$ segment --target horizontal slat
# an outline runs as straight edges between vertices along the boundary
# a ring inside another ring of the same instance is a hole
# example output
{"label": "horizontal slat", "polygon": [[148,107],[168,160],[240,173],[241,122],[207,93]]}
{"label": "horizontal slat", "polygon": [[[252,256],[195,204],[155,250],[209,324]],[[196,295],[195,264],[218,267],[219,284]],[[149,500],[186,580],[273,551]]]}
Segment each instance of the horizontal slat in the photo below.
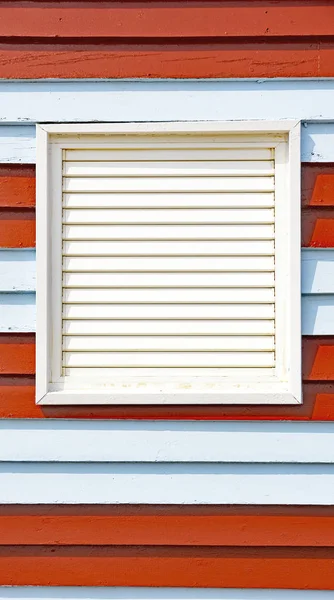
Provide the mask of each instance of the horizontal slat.
{"label": "horizontal slat", "polygon": [[173,256],[153,257],[142,257],[135,256],[131,257],[65,257],[63,260],[63,269],[67,272],[91,272],[116,271],[199,271],[274,271],[274,257],[270,256],[250,257],[251,256],[203,257],[196,256],[178,257]]}
{"label": "horizontal slat", "polygon": [[9,125],[1,125],[0,134],[1,143],[0,146],[0,163],[13,163],[11,164],[23,163],[28,164],[36,162],[36,151],[35,130],[35,126],[17,125],[13,127]]}
{"label": "horizontal slat", "polygon": [[1,315],[0,324],[0,333],[11,332],[31,332],[35,331],[36,324],[35,295],[34,293],[0,293],[0,311]]}
{"label": "horizontal slat", "polygon": [[244,303],[246,297],[248,303],[263,303],[274,302],[274,288],[229,288],[225,289],[213,288],[189,288],[191,289],[177,288],[155,289],[145,289],[65,289],[63,295],[63,302],[72,304],[77,303],[90,303],[94,304],[99,303],[167,303],[188,303],[197,302],[220,303],[224,302],[231,303]]}
{"label": "horizontal slat", "polygon": [[208,177],[199,178],[195,177],[161,177],[157,178],[151,177],[124,178],[120,177],[90,178],[89,177],[67,178],[63,178],[63,190],[67,192],[109,192],[113,191],[118,192],[134,192],[159,192],[163,191],[188,192],[269,192],[274,190],[274,177]]}
{"label": "horizontal slat", "polygon": [[274,229],[273,225],[251,225],[246,225],[160,225],[158,229],[147,225],[101,225],[97,226],[89,225],[69,225],[65,226],[63,235],[65,240],[108,240],[112,239],[135,240],[163,240],[168,239],[180,240],[191,239],[195,240],[202,239],[223,239],[227,240],[232,239],[248,240],[253,239],[274,239]]}
{"label": "horizontal slat", "polygon": [[257,255],[274,254],[274,240],[236,241],[237,240],[227,241],[222,240],[213,242],[207,241],[180,241],[176,242],[170,241],[161,242],[157,241],[149,242],[141,241],[137,242],[107,241],[77,241],[64,242],[63,247],[63,252],[64,256],[117,255],[176,255],[180,256],[185,255],[221,255],[225,254],[240,255]]}
{"label": "horizontal slat", "polygon": [[[7,165],[0,165],[0,207],[5,208],[32,208],[35,204],[35,166],[24,164],[21,165],[9,164]],[[0,131],[0,140],[1,138],[1,129]]]}
{"label": "horizontal slat", "polygon": [[274,349],[274,338],[270,336],[199,336],[189,336],[183,337],[180,335],[174,336],[170,335],[164,336],[138,336],[130,335],[128,336],[66,336],[63,340],[63,349],[66,351],[100,351],[104,352],[111,351],[181,351],[185,350],[194,351],[211,350],[230,351],[270,351]]}
{"label": "horizontal slat", "polygon": [[257,224],[274,222],[274,209],[223,209],[219,210],[202,208],[203,209],[189,209],[185,210],[181,209],[170,210],[162,209],[134,209],[126,210],[118,209],[114,210],[110,209],[90,209],[68,209],[63,211],[63,219],[65,224],[84,224],[91,225],[95,223],[103,225],[111,224],[111,225],[127,223],[132,224],[145,224],[149,223],[166,224],[171,223],[180,224],[185,223],[212,224],[227,223]]}
{"label": "horizontal slat", "polygon": [[236,305],[230,304],[191,304],[187,305],[167,304],[163,305],[155,304],[143,305],[139,304],[125,305],[120,304],[110,305],[101,304],[91,305],[64,305],[64,319],[71,319],[142,319],[230,319],[236,318],[245,319],[269,319],[274,318],[274,304],[268,304],[255,305],[251,304],[242,304]]}
{"label": "horizontal slat", "polygon": [[273,352],[218,352],[199,352],[156,352],[113,352],[72,352],[70,351],[63,354],[63,363],[65,367],[96,367],[100,368],[129,367],[171,367],[175,368],[190,367],[223,367],[274,367],[274,356]]}
{"label": "horizontal slat", "polygon": [[313,295],[309,296],[307,295],[303,297],[302,306],[303,332],[306,335],[314,335],[315,330],[318,335],[328,335],[334,331],[334,295],[322,296]]}
{"label": "horizontal slat", "polygon": [[[97,66],[106,73],[111,70],[110,58],[115,57],[115,67],[121,65],[122,70],[128,64],[134,70],[138,59],[145,71],[144,60],[151,60],[149,49],[145,48],[145,57],[134,59],[133,48],[127,54],[124,47],[122,56],[116,51],[104,52],[99,45],[96,51],[81,48],[70,52],[58,50],[58,55],[53,57],[54,63],[38,64],[44,53],[35,47],[37,64],[31,61],[31,48],[3,51],[2,57],[17,59],[15,72],[27,75],[27,65],[29,60],[29,77],[40,77],[43,69],[48,81],[0,81],[0,111],[2,122],[8,126],[6,137],[20,129],[26,132],[28,126],[37,122],[110,122],[110,107],[112,106],[112,118],[115,123],[162,121],[248,120],[274,120],[287,118],[313,121],[317,117],[322,123],[309,123],[307,127],[302,127],[302,160],[306,162],[333,161],[334,157],[333,143],[331,137],[334,130],[333,117],[333,97],[334,81],[328,78],[315,87],[314,81],[307,79],[317,68],[317,77],[321,77],[321,73],[326,67],[323,50],[298,47],[298,55],[310,61],[296,65],[296,49],[286,48],[281,40],[274,46],[267,50],[263,44],[241,51],[245,58],[243,70],[249,72],[249,64],[253,70],[252,80],[222,80],[225,69],[233,73],[230,77],[237,78],[241,63],[235,61],[236,48],[224,51],[215,50],[186,51],[187,56],[203,57],[195,66],[190,64],[185,74],[185,60],[181,60],[180,71],[185,76],[196,69],[205,73],[203,80],[189,81],[184,85],[172,80],[128,81],[107,80],[83,81],[63,80],[49,81],[53,73],[73,73],[73,60],[76,60],[77,76],[84,71],[95,72],[97,78]],[[167,68],[167,62],[178,55],[178,51],[160,54],[154,49],[156,59],[155,73],[159,73],[158,62]],[[21,149],[16,140],[12,154],[13,162],[23,162]],[[1,66],[3,76],[15,77],[13,62]],[[261,81],[254,79],[261,70],[266,71],[271,79]],[[219,71],[220,81],[207,80],[208,76]],[[255,52],[268,62],[254,63]],[[229,64],[219,64],[219,57],[232,58]],[[27,162],[35,162],[35,151]],[[167,69],[177,71],[176,63]],[[284,73],[290,73],[291,79],[284,79]],[[26,125],[22,125],[23,106]],[[329,62],[332,51],[326,48]],[[273,79],[279,67],[281,75]],[[328,72],[333,68],[327,62]],[[70,62],[61,64],[67,57]],[[10,162],[7,152],[4,159]],[[31,126],[33,141],[35,133]],[[5,151],[5,142],[0,148]],[[288,63],[279,62],[285,58]]]}
{"label": "horizontal slat", "polygon": [[30,292],[35,291],[36,284],[35,265],[35,253],[28,250],[8,250],[6,251],[0,251],[0,292],[21,292],[19,291]]}
{"label": "horizontal slat", "polygon": [[[254,465],[230,464],[212,465],[190,464],[186,467],[180,463],[171,466],[152,463],[135,469],[133,464],[50,464],[32,463],[24,465],[8,463],[0,464],[0,502],[8,504],[97,504],[130,504],[253,504],[270,505],[284,504],[307,505],[332,505],[334,490],[334,465],[322,465],[320,469],[317,465]],[[260,567],[263,575],[263,559]]]}
{"label": "horizontal slat", "polygon": [[[5,586],[63,586],[103,586],[102,599],[108,598],[104,591],[106,586],[114,586],[115,591],[125,585],[140,586],[168,586],[173,589],[174,598],[179,598],[179,588],[193,588],[194,582],[201,588],[234,588],[238,586],[258,588],[262,586],[271,592],[272,588],[285,589],[289,585],[289,595],[284,598],[291,598],[291,589],[302,590],[308,589],[327,590],[329,595],[334,585],[334,579],[332,566],[334,553],[333,548],[318,548],[302,549],[296,552],[296,548],[220,548],[204,547],[176,548],[172,546],[165,548],[154,546],[143,548],[139,546],[124,548],[106,546],[78,547],[46,546],[36,547],[29,545],[24,549],[20,546],[0,547],[0,576]],[[241,598],[229,590],[229,596],[220,596],[220,598]],[[204,485],[208,484],[208,479],[203,477]],[[130,596],[123,596],[128,599],[134,597],[132,591]],[[118,478],[112,478],[118,486]],[[310,596],[322,600],[322,596]],[[301,488],[306,489],[303,481]],[[202,599],[207,597],[205,591]],[[274,597],[269,594],[266,599]],[[229,485],[228,478],[225,485]]]}
{"label": "horizontal slat", "polygon": [[209,334],[213,335],[226,334],[237,335],[241,332],[245,335],[269,335],[274,333],[274,320],[234,320],[230,319],[225,321],[219,320],[185,320],[181,321],[175,320],[139,320],[135,321],[119,320],[110,321],[84,320],[66,320],[63,324],[63,334],[68,335],[165,335],[186,335],[190,334],[197,335]]}
{"label": "horizontal slat", "polygon": [[270,161],[273,159],[274,150],[267,148],[255,148],[249,149],[240,147],[230,148],[229,149],[217,147],[205,149],[205,155],[202,148],[189,147],[186,143],[181,149],[176,147],[172,149],[168,148],[168,142],[165,148],[148,149],[144,147],[133,149],[124,148],[112,149],[108,148],[104,149],[68,149],[64,151],[64,162],[98,161],[174,161],[194,161],[198,160],[205,161]]}
{"label": "horizontal slat", "polygon": [[[38,420],[8,421],[1,419],[0,424],[0,462],[15,462],[106,463],[110,462],[127,463],[244,463],[269,463],[334,464],[334,423],[288,423],[262,422],[260,429],[257,422],[213,421],[206,424],[196,421],[180,422],[168,420],[156,421],[144,420],[92,420],[88,423],[82,420]],[[103,536],[102,528],[95,534]],[[334,544],[333,529],[331,535]],[[217,535],[224,535],[222,530]],[[196,525],[200,527],[199,518]],[[166,543],[162,538],[161,544]]]}
{"label": "horizontal slat", "polygon": [[4,209],[0,211],[0,248],[11,248],[15,249],[20,248],[33,248],[35,245],[35,212],[31,209],[18,209],[12,210]]}
{"label": "horizontal slat", "polygon": [[148,161],[137,162],[138,158],[131,162],[120,162],[111,162],[106,160],[99,162],[92,161],[89,152],[86,162],[63,162],[63,175],[66,177],[120,177],[124,176],[131,177],[163,177],[170,176],[174,177],[185,176],[195,177],[200,176],[238,177],[245,176],[270,176],[274,175],[274,161],[258,161],[254,160],[242,161],[235,161],[231,160],[221,161],[209,161],[204,150],[200,161],[186,161],[184,157],[177,162],[177,158],[174,156],[171,161],[165,161],[157,156],[155,161]]}
{"label": "horizontal slat", "polygon": [[[101,38],[105,40],[116,38],[147,38],[151,40],[180,37],[187,39],[198,38],[199,43],[203,38],[218,38],[263,36],[267,37],[277,36],[329,36],[332,32],[330,25],[334,18],[334,11],[332,5],[327,3],[319,6],[298,3],[273,5],[267,1],[263,5],[251,7],[234,1],[227,5],[223,4],[206,5],[202,3],[187,5],[179,1],[167,6],[162,2],[147,5],[136,1],[131,6],[115,3],[104,3],[96,14],[93,2],[77,6],[67,6],[65,1],[55,6],[34,1],[27,5],[17,6],[14,0],[1,10],[1,35],[16,38],[24,37],[33,38]],[[225,24],[222,30],[220,23]]]}
{"label": "horizontal slat", "polygon": [[[222,600],[260,600],[328,600],[328,592],[321,590],[268,590],[236,589],[184,588],[177,588],[177,596],[174,588],[126,587],[103,587],[103,600]],[[35,587],[15,586],[11,587],[2,587],[0,591],[0,600],[7,600],[101,600],[101,587],[64,587],[60,586],[54,587],[41,586]]]}
{"label": "horizontal slat", "polygon": [[130,272],[132,273],[65,273],[63,277],[63,286],[71,288],[79,287],[84,288],[133,287],[157,287],[161,288],[172,287],[199,287],[197,288],[206,287],[272,287],[274,284],[274,276],[273,272],[244,272],[240,273],[226,272],[219,274],[219,281],[217,281],[217,273],[200,272],[174,273],[167,272],[163,273],[150,272],[146,273]]}
{"label": "horizontal slat", "polygon": [[302,294],[334,294],[334,251],[331,249],[326,250],[310,249],[302,249]]}
{"label": "horizontal slat", "polygon": [[63,198],[64,208],[137,208],[140,206],[142,208],[204,208],[270,208],[274,206],[274,193],[246,193],[242,194],[238,193],[197,193],[193,194],[181,193],[152,193],[144,195],[133,193],[64,193]]}

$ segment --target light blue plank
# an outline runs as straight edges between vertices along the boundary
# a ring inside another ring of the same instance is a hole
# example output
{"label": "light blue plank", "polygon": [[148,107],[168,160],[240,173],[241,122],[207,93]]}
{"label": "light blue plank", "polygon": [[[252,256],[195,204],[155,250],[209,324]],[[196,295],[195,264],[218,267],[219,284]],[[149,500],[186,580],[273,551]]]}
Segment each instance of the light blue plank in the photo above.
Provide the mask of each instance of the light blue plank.
{"label": "light blue plank", "polygon": [[302,162],[334,162],[334,123],[304,123],[302,130],[302,145],[301,158]]}
{"label": "light blue plank", "polygon": [[6,81],[0,83],[0,113],[3,123],[68,122],[110,121],[115,122],[132,121],[209,120],[276,119],[333,120],[334,91],[334,80],[284,80],[232,80],[214,81],[210,80],[192,81],[179,80],[131,81],[37,81],[14,82]]}
{"label": "light blue plank", "polygon": [[334,249],[302,249],[302,294],[334,294]]}
{"label": "light blue plank", "polygon": [[317,505],[332,505],[334,496],[334,465],[320,465],[224,464],[215,464],[193,463],[189,464],[115,463],[0,463],[0,503],[9,504],[180,504],[202,504]]}
{"label": "light blue plank", "polygon": [[14,125],[16,126],[0,125],[0,163],[36,163],[36,152],[35,127],[26,125],[22,126]]}
{"label": "light blue plank", "polygon": [[324,296],[313,295],[311,296],[304,296],[302,299],[302,333],[305,335],[334,335],[334,295]]}
{"label": "light blue plank", "polygon": [[314,463],[319,464],[334,463],[334,423],[310,423],[266,422],[259,424],[255,422],[218,422],[120,421],[113,421],[15,420],[0,420],[0,462],[11,462],[110,463],[257,463]]}
{"label": "light blue plank", "polygon": [[36,328],[36,318],[35,295],[34,293],[0,293],[0,332],[34,332]]}
{"label": "light blue plank", "polygon": [[20,586],[16,587],[0,587],[0,600],[333,600],[334,592],[325,590],[286,590],[258,589],[238,589],[194,588],[116,587],[49,587]]}
{"label": "light blue plank", "polygon": [[[18,292],[31,292],[35,290],[35,250],[0,250],[0,290],[8,292],[17,290],[18,293],[0,293],[1,324],[0,331],[5,332],[35,331],[35,297],[33,293],[23,294]],[[334,335],[334,249],[321,250],[311,249],[303,249],[302,254],[302,289],[304,296],[302,300],[302,331],[304,335]]]}
{"label": "light blue plank", "polygon": [[36,255],[34,250],[0,250],[0,292],[34,292],[36,288]]}

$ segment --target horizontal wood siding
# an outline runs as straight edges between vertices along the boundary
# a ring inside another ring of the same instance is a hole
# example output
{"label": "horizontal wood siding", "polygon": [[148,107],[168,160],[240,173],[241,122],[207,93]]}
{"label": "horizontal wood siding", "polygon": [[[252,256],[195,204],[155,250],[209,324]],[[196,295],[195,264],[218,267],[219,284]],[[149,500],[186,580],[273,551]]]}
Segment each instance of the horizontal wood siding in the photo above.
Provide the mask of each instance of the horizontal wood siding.
{"label": "horizontal wood siding", "polygon": [[334,48],[332,24],[334,17],[334,6],[330,0],[319,5],[302,0],[286,1],[263,0],[250,4],[239,0],[206,2],[201,0],[165,2],[161,0],[126,2],[105,0],[97,10],[93,1],[77,2],[28,0],[20,3],[13,0],[0,3],[0,79],[83,78],[191,78],[334,77]]}
{"label": "horizontal wood siding", "polygon": [[237,506],[229,507],[213,506],[209,507],[173,506],[146,507],[88,506],[2,506],[0,508],[0,525],[2,533],[0,552],[0,585],[26,585],[143,586],[189,587],[307,589],[334,589],[333,566],[334,559],[333,507],[245,507]]}

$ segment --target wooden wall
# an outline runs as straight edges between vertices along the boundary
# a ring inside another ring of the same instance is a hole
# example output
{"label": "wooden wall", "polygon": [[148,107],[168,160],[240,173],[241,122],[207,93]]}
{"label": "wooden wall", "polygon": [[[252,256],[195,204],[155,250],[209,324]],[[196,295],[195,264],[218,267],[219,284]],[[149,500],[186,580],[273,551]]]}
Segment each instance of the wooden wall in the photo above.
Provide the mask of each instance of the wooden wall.
{"label": "wooden wall", "polygon": [[312,2],[305,0],[259,0],[252,2],[217,0],[166,0],[116,1],[104,0],[97,9],[95,0],[48,1],[34,0],[23,1],[5,0],[0,3],[0,77],[12,79],[53,78],[195,78],[333,77],[334,73],[334,52],[333,31],[334,7],[332,1]]}

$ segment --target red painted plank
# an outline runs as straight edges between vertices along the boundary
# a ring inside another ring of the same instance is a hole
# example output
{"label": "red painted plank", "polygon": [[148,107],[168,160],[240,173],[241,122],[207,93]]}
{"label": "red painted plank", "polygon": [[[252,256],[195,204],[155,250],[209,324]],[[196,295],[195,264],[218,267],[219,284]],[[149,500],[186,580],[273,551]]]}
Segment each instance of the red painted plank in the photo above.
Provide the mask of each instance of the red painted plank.
{"label": "red painted plank", "polygon": [[110,1],[100,2],[97,11],[95,2],[61,2],[54,3],[37,1],[19,2],[14,0],[0,3],[0,37],[73,38],[177,38],[245,37],[302,36],[333,36],[334,7],[331,2],[316,4],[303,1],[293,2],[282,0],[278,2],[271,0],[250,3],[237,0],[215,2],[195,1],[184,2],[179,0],[173,2],[157,1],[114,2]]}
{"label": "red painted plank", "polygon": [[35,206],[35,166],[29,165],[0,165],[0,208],[30,208]]}
{"label": "red painted plank", "polygon": [[212,43],[180,42],[167,43],[116,44],[98,43],[74,43],[67,42],[63,44],[47,43],[4,43],[0,44],[0,78],[6,79],[85,78],[195,78],[298,77],[334,77],[334,42],[297,42],[287,39],[271,43],[260,41],[249,43],[246,39],[239,42]]}
{"label": "red painted plank", "polygon": [[304,163],[301,170],[302,178],[302,207],[315,207],[319,208],[324,207],[334,207],[334,163]]}
{"label": "red painted plank", "polygon": [[226,548],[208,547],[204,548],[174,547],[105,547],[13,546],[0,546],[0,585],[93,586],[134,586],[252,588],[301,589],[334,590],[334,548],[329,548],[283,548]]}
{"label": "red painted plank", "polygon": [[301,227],[302,231],[302,247],[314,247],[323,248],[334,247],[334,208],[324,206],[321,208],[304,208],[302,211],[302,223]]}
{"label": "red painted plank", "polygon": [[161,506],[157,507],[137,506],[80,506],[76,507],[66,506],[20,506],[10,507],[3,505],[0,510],[1,545],[54,545],[61,546],[76,545],[91,546],[95,545],[146,546],[217,546],[334,547],[334,508],[303,507],[249,507]]}
{"label": "red painted plank", "polygon": [[32,209],[21,209],[12,210],[7,208],[0,210],[0,248],[27,248],[35,246],[35,211]]}
{"label": "red painted plank", "polygon": [[35,373],[35,338],[34,334],[0,334],[0,375],[30,375]]}

